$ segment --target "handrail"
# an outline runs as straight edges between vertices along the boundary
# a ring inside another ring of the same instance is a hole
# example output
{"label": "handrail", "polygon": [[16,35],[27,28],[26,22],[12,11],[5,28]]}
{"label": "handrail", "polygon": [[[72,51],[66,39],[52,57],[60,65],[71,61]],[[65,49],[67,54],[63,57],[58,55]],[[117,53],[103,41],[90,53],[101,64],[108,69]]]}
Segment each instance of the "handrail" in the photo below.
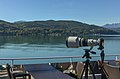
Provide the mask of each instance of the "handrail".
{"label": "handrail", "polygon": [[56,59],[69,58],[81,58],[83,56],[54,56],[52,57],[32,57],[28,58],[30,57],[26,58],[0,58],[0,60],[31,60],[44,59]]}
{"label": "handrail", "polygon": [[[82,56],[55,56],[51,57],[35,57],[21,58],[0,58],[0,60],[10,60],[13,66],[15,60],[38,60],[51,59],[61,59],[65,58],[63,59],[67,58],[71,58],[69,59],[76,58],[82,58]],[[117,60],[119,55],[120,57],[120,54],[106,54],[105,57],[114,56],[116,57]],[[100,57],[100,55],[91,55],[91,57]]]}
{"label": "handrail", "polygon": [[[21,58],[0,58],[0,60],[30,60],[43,59],[56,59],[69,58],[82,58],[82,56],[53,56],[51,57],[31,57],[23,58],[25,57]],[[120,56],[120,54],[108,54],[104,55],[108,57],[109,56]],[[90,57],[101,57],[98,55],[93,55]]]}

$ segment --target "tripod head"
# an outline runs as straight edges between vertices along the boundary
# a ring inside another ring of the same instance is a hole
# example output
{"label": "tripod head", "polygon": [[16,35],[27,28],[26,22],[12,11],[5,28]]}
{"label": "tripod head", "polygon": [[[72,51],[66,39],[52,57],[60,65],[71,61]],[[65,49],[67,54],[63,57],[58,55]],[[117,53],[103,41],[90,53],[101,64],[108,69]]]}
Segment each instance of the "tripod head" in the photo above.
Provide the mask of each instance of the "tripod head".
{"label": "tripod head", "polygon": [[96,54],[96,52],[90,50],[94,49],[93,48],[93,46],[91,46],[90,49],[84,49],[85,51],[85,53],[82,58],[86,57],[87,59],[91,59],[93,57],[90,56],[90,52],[92,54]]}

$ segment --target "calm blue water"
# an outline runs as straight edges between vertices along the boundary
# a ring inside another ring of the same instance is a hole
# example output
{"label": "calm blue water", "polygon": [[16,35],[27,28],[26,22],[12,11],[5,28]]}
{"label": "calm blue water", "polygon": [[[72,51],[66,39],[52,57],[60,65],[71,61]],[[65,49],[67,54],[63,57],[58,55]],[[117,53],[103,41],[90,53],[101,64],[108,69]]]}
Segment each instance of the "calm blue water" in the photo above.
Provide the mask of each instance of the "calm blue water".
{"label": "calm blue water", "polygon": [[[65,44],[66,37],[34,37],[36,36],[32,37],[22,37],[18,36],[20,37],[0,37],[0,58],[17,58],[34,57],[45,57],[62,56],[82,56],[84,53],[83,47],[77,48],[67,48]],[[105,42],[105,53],[108,54],[120,54],[120,37],[102,37],[100,38],[104,38]],[[26,64],[33,63],[39,63],[37,62],[41,63],[52,62],[57,62],[70,61],[70,59],[62,59],[60,60],[43,60],[35,61],[37,60],[33,61],[16,61],[13,63],[22,63]],[[93,49],[93,51],[96,51],[98,56],[101,53],[99,52],[101,51],[97,50],[98,46],[95,46]],[[12,61],[2,61],[1,59],[0,64],[4,64],[9,62],[9,63]],[[81,60],[83,59],[72,59],[72,61],[76,61]],[[97,38],[99,37],[94,37]],[[91,38],[90,36],[89,38]],[[87,48],[89,48],[88,46]]]}

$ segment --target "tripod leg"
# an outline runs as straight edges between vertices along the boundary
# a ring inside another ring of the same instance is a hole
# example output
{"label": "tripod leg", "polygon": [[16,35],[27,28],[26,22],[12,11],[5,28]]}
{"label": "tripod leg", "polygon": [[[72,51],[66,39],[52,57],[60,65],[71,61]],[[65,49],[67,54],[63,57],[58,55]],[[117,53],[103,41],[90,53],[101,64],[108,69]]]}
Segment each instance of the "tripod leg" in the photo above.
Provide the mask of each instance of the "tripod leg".
{"label": "tripod leg", "polygon": [[85,71],[86,66],[85,68],[85,65],[81,75],[80,79],[82,79],[83,75]]}
{"label": "tripod leg", "polygon": [[104,65],[103,64],[105,63],[103,63],[99,61],[98,60],[99,63],[102,76],[102,78],[100,79],[104,79],[104,75],[105,76],[109,79],[109,77],[105,69],[104,70]]}
{"label": "tripod leg", "polygon": [[93,77],[95,79],[96,79],[94,72],[90,63],[88,63],[91,71],[92,71]]}
{"label": "tripod leg", "polygon": [[88,65],[88,59],[85,64],[86,64],[85,69],[85,78],[83,79],[88,79],[88,67],[89,63]]}
{"label": "tripod leg", "polygon": [[84,73],[85,71],[85,75],[84,79],[88,79],[88,64],[89,60],[86,60],[83,71],[81,75],[80,79],[82,79]]}

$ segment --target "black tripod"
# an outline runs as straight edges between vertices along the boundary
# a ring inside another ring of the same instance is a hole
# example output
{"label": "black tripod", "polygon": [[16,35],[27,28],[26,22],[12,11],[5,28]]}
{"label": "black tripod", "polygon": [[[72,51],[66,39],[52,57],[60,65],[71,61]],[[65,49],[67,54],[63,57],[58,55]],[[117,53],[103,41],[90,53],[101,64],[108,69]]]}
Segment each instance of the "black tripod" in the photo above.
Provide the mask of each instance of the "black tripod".
{"label": "black tripod", "polygon": [[100,66],[101,75],[101,79],[105,79],[109,78],[109,77],[105,69],[104,68],[104,61],[105,55],[104,50],[104,46],[101,44],[99,48],[97,49],[101,51],[100,55],[101,57],[101,61],[98,61]]}
{"label": "black tripod", "polygon": [[82,79],[84,73],[85,71],[85,75],[84,79],[88,79],[88,66],[92,72],[93,78],[96,79],[95,76],[94,72],[90,63],[90,60],[88,59],[91,59],[90,53],[96,54],[96,52],[90,51],[92,49],[85,49],[85,53],[82,58],[86,57],[86,59],[83,71],[82,72],[80,79]]}

